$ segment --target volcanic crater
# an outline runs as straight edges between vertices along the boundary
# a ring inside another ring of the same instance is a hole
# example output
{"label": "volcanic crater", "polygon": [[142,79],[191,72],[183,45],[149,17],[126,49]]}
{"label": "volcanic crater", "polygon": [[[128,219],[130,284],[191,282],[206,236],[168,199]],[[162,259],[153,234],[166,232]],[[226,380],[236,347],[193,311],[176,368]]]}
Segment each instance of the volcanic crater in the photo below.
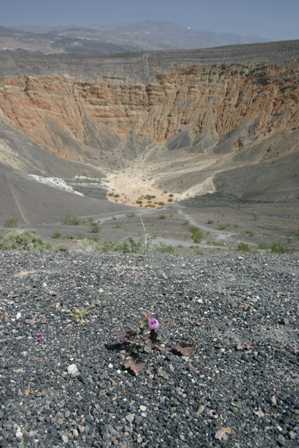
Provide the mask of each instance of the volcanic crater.
{"label": "volcanic crater", "polygon": [[145,54],[107,57],[51,55],[46,59],[41,55],[6,53],[0,53],[0,63],[4,68],[0,83],[0,163],[7,179],[22,177],[25,188],[10,188],[9,195],[13,204],[5,207],[11,213],[17,202],[23,203],[24,189],[32,188],[38,176],[53,176],[66,179],[82,176],[96,180],[110,202],[138,208],[160,208],[175,203],[215,194],[231,195],[242,200],[291,201],[298,199],[299,145],[299,43],[295,42],[254,45],[207,50],[161,52]]}

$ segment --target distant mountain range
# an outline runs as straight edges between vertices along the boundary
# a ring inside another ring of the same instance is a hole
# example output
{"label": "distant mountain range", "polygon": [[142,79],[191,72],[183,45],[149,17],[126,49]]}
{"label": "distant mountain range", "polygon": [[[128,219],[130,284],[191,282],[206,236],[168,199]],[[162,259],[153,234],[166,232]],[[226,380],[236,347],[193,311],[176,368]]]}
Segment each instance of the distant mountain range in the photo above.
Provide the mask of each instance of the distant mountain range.
{"label": "distant mountain range", "polygon": [[170,23],[144,22],[134,24],[114,26],[97,26],[83,27],[79,26],[41,27],[10,28],[0,26],[0,49],[7,49],[12,50],[21,49],[29,51],[40,51],[44,53],[88,53],[102,55],[108,55],[120,53],[174,49],[186,49],[207,48],[228,45],[262,42],[267,40],[258,36],[242,36],[235,34],[193,30],[192,27],[185,27]]}

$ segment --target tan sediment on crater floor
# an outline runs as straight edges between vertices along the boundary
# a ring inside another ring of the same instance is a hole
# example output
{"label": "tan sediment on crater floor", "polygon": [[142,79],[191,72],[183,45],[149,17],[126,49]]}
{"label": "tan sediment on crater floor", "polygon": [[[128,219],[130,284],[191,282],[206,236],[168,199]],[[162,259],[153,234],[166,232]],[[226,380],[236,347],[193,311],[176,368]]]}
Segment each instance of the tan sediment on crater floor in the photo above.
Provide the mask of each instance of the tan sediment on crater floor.
{"label": "tan sediment on crater floor", "polygon": [[[158,208],[186,199],[193,197],[197,195],[202,195],[215,192],[216,191],[212,176],[207,177],[191,187],[179,192],[170,190],[165,190],[159,183],[163,177],[163,180],[175,177],[176,173],[171,171],[167,172],[167,168],[162,165],[159,171],[154,173],[153,167],[135,163],[134,166],[108,174],[103,180],[102,184],[107,190],[107,197],[111,202],[129,205],[135,207]],[[177,171],[178,175],[187,175],[191,171],[201,171],[199,166],[191,168]],[[207,163],[202,165],[207,166]]]}
{"label": "tan sediment on crater floor", "polygon": [[122,170],[114,174],[108,174],[102,184],[107,188],[107,198],[113,202],[129,205],[135,207],[158,208],[181,199],[181,195],[165,191],[164,191],[156,184],[154,179],[145,176],[141,169],[130,169]]}

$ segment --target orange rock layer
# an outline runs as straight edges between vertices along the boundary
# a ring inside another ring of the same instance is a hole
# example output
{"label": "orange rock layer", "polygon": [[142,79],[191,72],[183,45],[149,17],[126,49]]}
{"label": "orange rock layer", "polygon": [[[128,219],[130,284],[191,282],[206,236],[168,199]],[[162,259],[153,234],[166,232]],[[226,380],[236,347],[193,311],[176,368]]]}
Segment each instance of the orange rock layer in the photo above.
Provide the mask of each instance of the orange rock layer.
{"label": "orange rock layer", "polygon": [[276,132],[299,127],[299,65],[291,64],[283,67],[273,66],[253,67],[237,66],[194,66],[187,68],[179,68],[170,72],[158,75],[155,82],[148,84],[108,79],[82,82],[69,77],[55,76],[31,76],[11,78],[1,78],[0,83],[0,117],[8,119],[11,124],[25,132],[35,143],[40,144],[65,159],[82,159],[74,145],[65,144],[66,139],[84,146],[90,146],[90,127],[98,135],[112,134],[125,141],[130,131],[153,142],[162,143],[182,130],[188,130],[195,137],[203,132],[207,132],[219,139],[236,129],[246,121],[255,120],[255,132],[258,138],[264,138]]}

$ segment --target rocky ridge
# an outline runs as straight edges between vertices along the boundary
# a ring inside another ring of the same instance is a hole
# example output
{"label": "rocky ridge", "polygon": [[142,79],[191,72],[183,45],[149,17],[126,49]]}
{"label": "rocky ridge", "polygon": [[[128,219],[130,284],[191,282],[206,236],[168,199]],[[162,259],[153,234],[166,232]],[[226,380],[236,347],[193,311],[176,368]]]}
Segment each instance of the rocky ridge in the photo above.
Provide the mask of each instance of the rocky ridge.
{"label": "rocky ridge", "polygon": [[66,77],[54,76],[6,78],[2,79],[0,93],[0,108],[2,117],[15,127],[20,129],[31,138],[34,143],[42,145],[62,158],[71,159],[84,159],[84,148],[102,146],[103,151],[106,142],[109,149],[109,136],[114,145],[119,144],[119,140],[128,140],[129,135],[134,135],[148,143],[164,143],[182,133],[187,134],[183,146],[199,146],[204,152],[235,132],[240,132],[239,138],[232,139],[230,150],[240,150],[245,146],[270,137],[274,134],[284,131],[292,132],[298,129],[299,117],[299,65],[291,64],[283,67],[267,66],[251,68],[244,66],[214,66],[210,67],[194,66],[158,75],[155,82],[146,84],[120,80],[107,79],[90,82],[86,81],[82,82]]}

